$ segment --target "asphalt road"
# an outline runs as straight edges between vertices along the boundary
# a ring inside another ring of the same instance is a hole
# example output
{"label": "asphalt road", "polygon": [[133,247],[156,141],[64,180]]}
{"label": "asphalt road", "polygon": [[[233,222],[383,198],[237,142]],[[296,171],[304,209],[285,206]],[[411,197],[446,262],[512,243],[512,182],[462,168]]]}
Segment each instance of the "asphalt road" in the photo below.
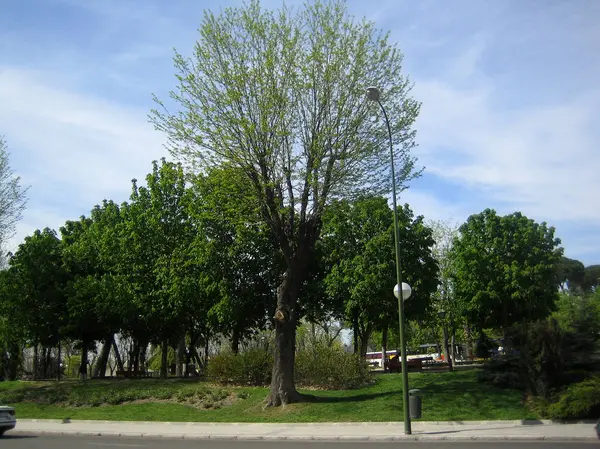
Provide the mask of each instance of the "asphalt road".
{"label": "asphalt road", "polygon": [[559,449],[563,448],[574,449],[590,449],[599,446],[598,442],[552,442],[548,441],[526,442],[513,441],[501,442],[463,441],[450,442],[446,441],[408,441],[384,443],[352,442],[310,442],[288,441],[225,441],[125,438],[93,437],[63,436],[42,436],[12,435],[8,434],[0,439],[0,448],[6,449],[138,449],[278,449],[311,449],[393,449],[400,445],[412,449]]}

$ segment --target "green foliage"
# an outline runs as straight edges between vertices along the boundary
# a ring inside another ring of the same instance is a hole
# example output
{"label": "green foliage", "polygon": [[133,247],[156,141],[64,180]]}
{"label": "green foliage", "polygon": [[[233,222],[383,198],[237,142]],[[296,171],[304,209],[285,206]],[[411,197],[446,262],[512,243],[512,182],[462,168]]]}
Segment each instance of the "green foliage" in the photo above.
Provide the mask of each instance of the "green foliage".
{"label": "green foliage", "polygon": [[237,354],[226,352],[222,353],[210,359],[207,370],[207,377],[214,382],[221,384],[260,386],[267,385],[270,381],[273,362],[273,357],[271,353],[260,349],[253,349]]}
{"label": "green foliage", "polygon": [[578,293],[584,291],[585,277],[585,270],[584,265],[579,261],[562,256],[557,266],[557,276],[563,290],[567,289],[570,293]]}
{"label": "green foliage", "polygon": [[[411,85],[402,74],[402,54],[372,23],[352,19],[342,1],[306,3],[299,9],[283,7],[277,11],[265,10],[257,0],[253,0],[241,7],[224,9],[221,14],[205,13],[191,59],[176,53],[174,60],[178,85],[169,96],[178,106],[174,115],[156,98],[158,109],[151,111],[151,119],[157,129],[166,132],[171,153],[203,170],[227,165],[240,171],[256,198],[261,221],[271,231],[285,264],[285,280],[280,278],[276,306],[281,316],[297,310],[301,288],[308,278],[316,243],[320,236],[323,215],[332,199],[364,193],[382,194],[391,188],[387,127],[383,120],[370,120],[378,105],[365,102],[365,88],[372,83],[383,88],[386,105],[395,112],[391,121],[394,157],[398,164],[397,180],[400,185],[420,175],[411,154],[415,133],[410,129],[421,106],[409,96]],[[280,387],[274,386],[272,394],[275,405],[294,396],[293,385],[293,353],[285,348],[294,348],[296,316],[275,325],[277,366],[291,366],[277,377]]]}
{"label": "green foliage", "polygon": [[[354,331],[359,333],[363,350],[372,330],[394,326],[397,321],[397,301],[393,294],[393,287],[396,282],[393,215],[384,197],[363,197],[353,202],[343,201],[334,203],[325,217],[323,229],[323,243],[331,269],[324,280],[327,292],[333,303],[342,308],[346,320],[353,324]],[[409,206],[398,209],[403,279],[413,287],[413,294],[405,303],[406,315],[412,319],[423,317],[430,303],[431,294],[437,289],[437,265],[431,253],[433,242],[431,230],[423,224],[423,216],[414,218]]]}
{"label": "green foliage", "polygon": [[583,287],[585,291],[589,291],[593,289],[597,290],[600,285],[600,265],[593,265],[585,267],[584,274],[584,283]]}
{"label": "green foliage", "polygon": [[24,332],[24,336],[29,342],[49,346],[56,345],[60,337],[60,332],[67,319],[67,300],[65,292],[68,276],[63,266],[62,252],[63,247],[54,230],[46,228],[42,231],[36,230],[33,235],[25,238],[9,261],[9,268],[13,290],[12,302],[14,322],[10,324],[21,328]]}
{"label": "green foliage", "polygon": [[[359,357],[353,354],[347,353],[340,348],[318,344],[302,350],[296,354],[295,379],[298,385],[332,390],[357,388],[363,386],[371,380],[371,375],[367,364]],[[273,359],[272,354],[261,349],[254,349],[236,354],[229,352],[222,353],[210,359],[207,373],[208,378],[217,383],[226,385],[255,386],[266,385],[270,384]]]}
{"label": "green foliage", "polygon": [[600,414],[600,376],[597,375],[583,381],[570,385],[558,395],[558,400],[552,403],[546,408],[545,413],[549,418],[558,420],[581,419],[596,419]]}
{"label": "green foliage", "polygon": [[465,224],[460,227],[460,236],[455,238],[452,253],[454,269],[454,283],[457,308],[468,317],[468,321],[480,328],[505,328],[522,321],[530,321],[547,317],[552,310],[557,297],[558,279],[556,273],[556,266],[560,259],[563,250],[557,247],[561,240],[554,238],[554,228],[548,226],[544,223],[539,224],[518,213],[500,217],[493,210],[487,209],[482,213],[470,216]]}
{"label": "green foliage", "polygon": [[323,345],[317,345],[297,353],[295,362],[296,364],[295,377],[298,384],[307,387],[332,390],[353,389],[363,387],[373,379],[368,364],[358,355],[345,352],[340,347],[330,347]]}

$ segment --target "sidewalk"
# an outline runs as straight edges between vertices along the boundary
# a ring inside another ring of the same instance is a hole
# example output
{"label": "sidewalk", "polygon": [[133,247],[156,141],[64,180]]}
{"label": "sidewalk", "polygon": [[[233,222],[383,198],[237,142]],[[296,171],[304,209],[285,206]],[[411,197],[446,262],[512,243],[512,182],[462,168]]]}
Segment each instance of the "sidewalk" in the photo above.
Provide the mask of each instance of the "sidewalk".
{"label": "sidewalk", "polygon": [[412,422],[412,435],[404,435],[403,423],[350,423],[286,424],[186,423],[139,422],[89,421],[73,421],[64,423],[60,420],[36,420],[18,419],[17,426],[11,433],[31,433],[49,435],[83,435],[145,437],[150,438],[268,440],[313,440],[370,441],[427,440],[559,440],[563,441],[584,440],[597,440],[593,423],[558,424],[547,421],[489,421],[445,422]]}

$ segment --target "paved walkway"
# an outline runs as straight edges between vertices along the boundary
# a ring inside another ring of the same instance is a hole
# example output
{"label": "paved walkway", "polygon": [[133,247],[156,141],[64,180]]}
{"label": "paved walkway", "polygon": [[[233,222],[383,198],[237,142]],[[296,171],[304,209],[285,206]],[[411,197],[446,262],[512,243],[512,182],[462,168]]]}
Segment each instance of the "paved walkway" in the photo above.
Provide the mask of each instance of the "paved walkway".
{"label": "paved walkway", "polygon": [[439,440],[597,440],[593,423],[558,424],[547,421],[531,421],[416,422],[412,423],[412,435],[404,435],[403,423],[351,423],[281,424],[193,423],[86,421],[36,420],[18,419],[17,426],[11,433],[20,433],[80,435],[124,436],[202,439],[277,440],[328,440],[361,441]]}

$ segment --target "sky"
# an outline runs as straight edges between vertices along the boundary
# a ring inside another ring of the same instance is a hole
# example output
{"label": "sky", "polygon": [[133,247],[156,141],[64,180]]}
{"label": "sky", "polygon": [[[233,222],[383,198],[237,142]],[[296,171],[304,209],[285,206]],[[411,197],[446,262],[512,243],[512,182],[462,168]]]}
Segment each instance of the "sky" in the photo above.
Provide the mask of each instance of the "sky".
{"label": "sky", "polygon": [[[462,223],[470,215],[491,207],[501,214],[520,211],[528,217],[554,226],[568,257],[581,260],[585,265],[600,264],[600,44],[600,2],[595,0],[566,0],[485,2],[478,0],[401,0],[372,2],[348,1],[349,13],[374,21],[404,52],[404,71],[414,83],[412,96],[423,103],[416,125],[418,146],[413,153],[426,170],[398,200],[429,219]],[[47,227],[57,229],[67,221],[85,215],[105,198],[121,203],[129,198],[132,178],[143,179],[156,159],[169,156],[163,145],[165,139],[147,120],[153,93],[164,99],[174,87],[173,48],[188,56],[195,42],[205,8],[217,13],[224,7],[242,5],[241,1],[171,0],[2,0],[0,19],[0,130],[10,151],[12,168],[30,188],[27,208],[8,249],[13,249],[35,229]],[[269,0],[261,3],[270,8],[280,7],[281,1]],[[288,6],[303,2],[287,0]]]}

